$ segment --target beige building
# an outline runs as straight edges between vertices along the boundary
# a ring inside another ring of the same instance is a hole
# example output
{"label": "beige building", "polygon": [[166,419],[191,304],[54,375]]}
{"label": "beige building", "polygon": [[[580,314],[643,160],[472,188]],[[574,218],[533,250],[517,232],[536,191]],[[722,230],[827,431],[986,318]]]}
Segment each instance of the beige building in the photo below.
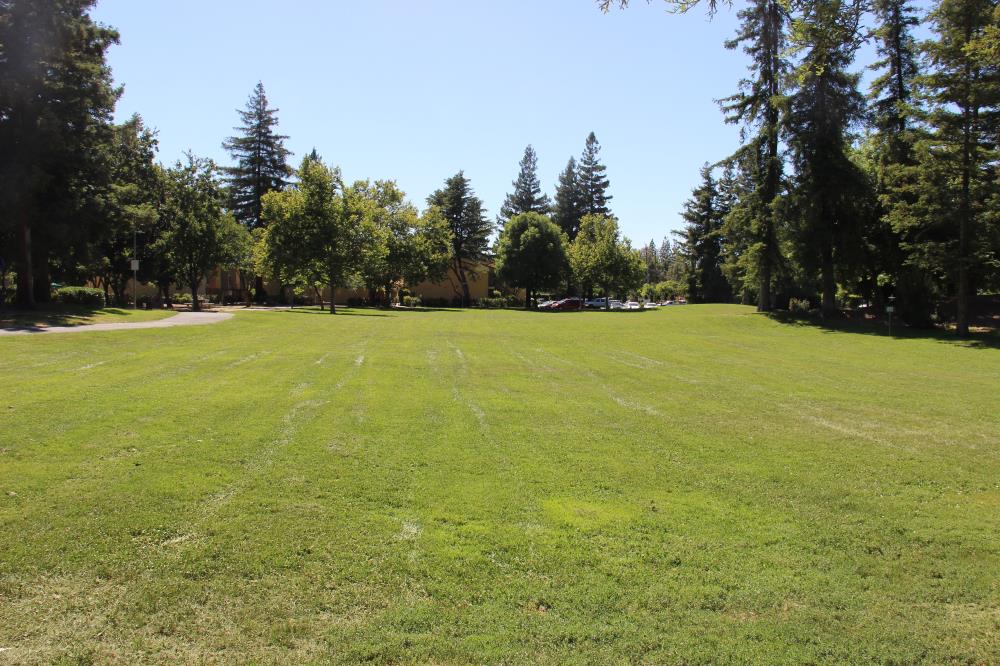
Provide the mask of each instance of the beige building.
{"label": "beige building", "polygon": [[[199,293],[200,299],[216,301],[224,298],[239,302],[244,296],[242,283],[238,270],[215,269],[202,283]],[[452,302],[461,300],[463,295],[460,282],[453,269],[449,269],[444,280],[437,282],[426,281],[412,286],[398,284],[393,295],[398,302],[400,287],[425,301],[434,301],[442,299]],[[479,299],[489,297],[491,287],[495,282],[491,263],[483,262],[465,268],[472,305]],[[354,302],[368,302],[371,296],[365,287],[352,288],[337,288],[334,301],[339,305]],[[281,284],[275,281],[264,281],[264,288],[270,297],[279,303],[287,299],[288,294],[283,292]],[[155,299],[159,292],[154,284],[140,282],[136,290],[137,298]],[[189,293],[190,289],[185,285],[174,285],[173,293]],[[317,300],[316,293],[300,294],[305,301],[313,302]],[[330,297],[329,288],[324,288],[321,292],[322,299],[328,303]],[[133,286],[130,279],[127,292],[131,295]]]}

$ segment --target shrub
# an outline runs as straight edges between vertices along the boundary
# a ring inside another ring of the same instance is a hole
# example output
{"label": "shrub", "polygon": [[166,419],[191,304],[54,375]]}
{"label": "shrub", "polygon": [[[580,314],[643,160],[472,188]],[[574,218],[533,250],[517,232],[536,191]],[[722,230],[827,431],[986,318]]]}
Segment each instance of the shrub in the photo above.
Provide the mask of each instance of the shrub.
{"label": "shrub", "polygon": [[790,298],[788,308],[791,313],[807,314],[811,309],[811,302],[807,299],[800,299],[793,297]]}
{"label": "shrub", "polygon": [[414,308],[421,307],[421,298],[418,296],[403,295],[403,306],[410,308]]}
{"label": "shrub", "polygon": [[101,308],[105,307],[105,298],[102,290],[95,288],[79,286],[69,286],[59,288],[56,293],[58,301],[65,304],[81,305],[96,308]]}
{"label": "shrub", "polygon": [[172,302],[176,304],[191,304],[193,300],[189,293],[177,293],[172,296]]}
{"label": "shrub", "polygon": [[501,297],[496,298],[479,298],[476,302],[477,307],[487,309],[500,309],[506,307],[506,300]]}

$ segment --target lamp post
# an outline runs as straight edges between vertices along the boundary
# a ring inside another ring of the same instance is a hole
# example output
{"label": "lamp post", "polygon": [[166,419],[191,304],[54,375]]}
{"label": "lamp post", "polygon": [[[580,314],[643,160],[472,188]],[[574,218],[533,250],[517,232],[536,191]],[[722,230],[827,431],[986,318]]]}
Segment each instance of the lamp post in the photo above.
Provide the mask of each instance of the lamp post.
{"label": "lamp post", "polygon": [[895,295],[888,296],[889,304],[886,308],[886,311],[888,315],[888,328],[889,336],[893,335],[892,334],[892,319],[894,311],[894,302],[896,299]]}
{"label": "lamp post", "polygon": [[137,272],[139,268],[139,261],[137,258],[137,226],[133,225],[133,253],[131,261],[131,267],[133,274],[133,310],[137,309]]}

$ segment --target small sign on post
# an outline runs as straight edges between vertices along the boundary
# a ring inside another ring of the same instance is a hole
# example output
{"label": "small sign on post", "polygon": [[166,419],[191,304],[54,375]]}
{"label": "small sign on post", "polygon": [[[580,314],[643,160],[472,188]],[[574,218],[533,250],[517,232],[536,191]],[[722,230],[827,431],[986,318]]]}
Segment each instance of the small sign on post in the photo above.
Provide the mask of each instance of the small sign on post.
{"label": "small sign on post", "polygon": [[139,260],[135,259],[134,259],[132,260],[131,261],[131,271],[135,271],[139,270]]}
{"label": "small sign on post", "polygon": [[886,307],[886,311],[889,315],[890,314],[894,313],[894,306],[890,305]]}

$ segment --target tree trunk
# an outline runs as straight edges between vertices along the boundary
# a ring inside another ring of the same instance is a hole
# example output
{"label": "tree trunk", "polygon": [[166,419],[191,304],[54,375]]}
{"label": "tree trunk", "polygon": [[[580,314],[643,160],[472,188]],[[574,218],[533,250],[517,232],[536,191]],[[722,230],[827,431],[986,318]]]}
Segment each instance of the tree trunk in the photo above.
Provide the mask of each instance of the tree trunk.
{"label": "tree trunk", "polygon": [[[118,280],[114,280],[111,285],[111,289],[114,295],[114,301],[115,305],[120,306],[124,305],[122,290]],[[105,302],[108,303],[107,296],[106,294]]]}
{"label": "tree trunk", "polygon": [[[957,334],[962,337],[967,337],[969,333],[968,309],[969,293],[969,283],[968,268],[970,261],[969,235],[972,212],[971,180],[973,167],[973,123],[977,114],[970,104],[969,86],[966,82],[964,99],[963,118],[963,140],[961,198],[959,216],[958,277],[956,308],[956,324]],[[967,83],[972,77],[971,68],[967,61],[965,68],[965,79]],[[966,29],[966,42],[971,38],[971,31]]]}
{"label": "tree trunk", "polygon": [[468,307],[471,301],[471,294],[469,288],[468,282],[463,263],[461,259],[456,259],[456,271],[462,290],[463,300],[462,307]]}
{"label": "tree trunk", "polygon": [[264,287],[263,278],[262,276],[256,276],[255,278],[254,291],[256,292],[255,297],[256,301],[260,302],[266,298],[266,292]]}
{"label": "tree trunk", "polygon": [[525,289],[525,293],[526,293],[524,306],[526,310],[531,310],[532,290],[530,286]]}
{"label": "tree trunk", "polygon": [[330,314],[336,314],[335,298],[335,294],[336,286],[332,281],[329,286],[330,292]]}
{"label": "tree trunk", "polygon": [[34,252],[33,262],[34,275],[33,286],[35,299],[36,303],[47,303],[51,301],[51,279],[48,260],[49,253],[47,246],[41,243],[35,243],[33,248]]}
{"label": "tree trunk", "polygon": [[392,308],[394,304],[392,296],[392,282],[388,282],[384,287],[385,301],[385,306],[388,308]]}
{"label": "tree trunk", "polygon": [[758,295],[758,301],[757,308],[758,312],[769,312],[771,309],[771,283],[770,266],[769,261],[765,260],[760,267],[760,281]]}
{"label": "tree trunk", "polygon": [[252,303],[252,298],[250,286],[245,271],[239,271],[240,285],[243,297],[245,303],[245,307],[251,307]]}
{"label": "tree trunk", "polygon": [[173,305],[170,290],[170,279],[163,281],[158,283],[158,287],[162,295],[163,301],[167,307],[172,309]]}
{"label": "tree trunk", "polygon": [[18,231],[18,250],[19,254],[16,271],[17,277],[16,300],[17,305],[23,308],[33,309],[36,304],[34,291],[34,273],[32,263],[32,249],[31,228],[26,210],[21,210],[20,215],[20,221]]}
{"label": "tree trunk", "polygon": [[821,273],[822,291],[822,313],[825,318],[831,316],[837,311],[836,296],[836,282],[834,272],[833,251],[830,244],[826,244],[822,251]]}
{"label": "tree trunk", "polygon": [[198,287],[201,280],[192,280],[194,279],[188,281],[191,289],[192,299],[192,311],[197,312],[201,311],[201,307],[200,302],[198,296]]}

